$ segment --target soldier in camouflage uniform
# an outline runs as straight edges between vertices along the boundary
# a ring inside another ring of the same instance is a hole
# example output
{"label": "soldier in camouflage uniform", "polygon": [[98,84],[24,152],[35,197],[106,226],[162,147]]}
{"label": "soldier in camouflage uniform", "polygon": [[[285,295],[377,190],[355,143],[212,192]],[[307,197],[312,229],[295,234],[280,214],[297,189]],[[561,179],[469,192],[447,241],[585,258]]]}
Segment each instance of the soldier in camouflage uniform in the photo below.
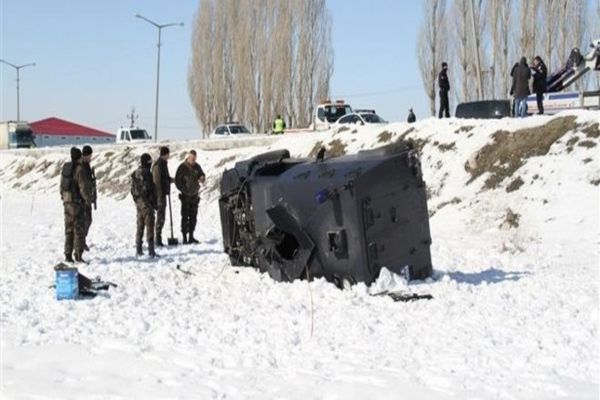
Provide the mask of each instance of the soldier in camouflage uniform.
{"label": "soldier in camouflage uniform", "polygon": [[154,232],[155,224],[155,217],[154,213],[157,208],[156,191],[151,171],[150,170],[152,163],[151,156],[145,152],[140,159],[140,166],[132,175],[132,180],[131,193],[135,202],[137,211],[136,249],[136,255],[139,256],[143,255],[142,245],[144,229],[146,230],[146,235],[149,255],[153,258],[159,257],[155,252]]}
{"label": "soldier in camouflage uniform", "polygon": [[176,187],[180,190],[181,210],[181,227],[184,244],[194,244],[199,242],[194,237],[194,232],[196,224],[197,218],[199,200],[199,195],[200,183],[205,183],[205,175],[200,165],[196,163],[196,152],[192,149],[188,154],[185,161],[179,166],[176,173],[175,182]]}
{"label": "soldier in camouflage uniform", "polygon": [[156,246],[163,246],[162,237],[162,232],[165,222],[167,197],[170,193],[170,185],[172,181],[168,171],[168,162],[170,154],[169,148],[165,146],[160,148],[160,156],[152,166],[152,174],[153,180],[156,190],[157,211],[156,224]]}
{"label": "soldier in camouflage uniform", "polygon": [[67,262],[85,262],[82,258],[82,254],[84,249],[85,239],[84,207],[91,205],[93,193],[91,179],[82,166],[81,161],[82,152],[77,148],[73,147],[70,152],[71,158],[71,162],[67,162],[63,167],[61,175],[60,190],[64,207],[65,225],[65,258]]}
{"label": "soldier in camouflage uniform", "polygon": [[84,225],[85,235],[86,239],[84,243],[84,250],[89,252],[89,248],[87,244],[87,238],[92,221],[92,205],[96,210],[97,194],[96,180],[94,168],[92,168],[90,164],[92,156],[93,151],[90,145],[85,145],[82,150],[82,165],[91,179],[93,190],[92,200],[92,204],[84,206]]}

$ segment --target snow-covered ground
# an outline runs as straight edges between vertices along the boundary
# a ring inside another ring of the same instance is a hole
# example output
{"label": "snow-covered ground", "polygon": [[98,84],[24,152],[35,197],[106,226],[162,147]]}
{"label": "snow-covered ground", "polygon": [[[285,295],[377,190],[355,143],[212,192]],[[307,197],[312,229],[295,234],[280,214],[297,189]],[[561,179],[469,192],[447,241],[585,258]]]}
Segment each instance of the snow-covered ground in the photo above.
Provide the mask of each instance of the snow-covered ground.
{"label": "snow-covered ground", "polygon": [[[90,234],[89,265],[80,268],[83,273],[114,281],[120,286],[92,300],[56,301],[49,285],[53,283],[53,266],[62,259],[63,213],[58,194],[56,168],[67,156],[67,150],[0,153],[1,215],[1,398],[18,399],[80,398],[287,399],[594,399],[599,397],[599,291],[600,163],[597,112],[580,112],[563,116],[494,121],[424,120],[412,126],[402,123],[347,131],[288,135],[267,148],[289,148],[295,156],[306,156],[320,142],[338,152],[351,152],[383,145],[403,137],[422,149],[423,174],[429,186],[434,278],[409,285],[412,292],[433,294],[434,299],[398,304],[389,298],[369,295],[382,289],[405,285],[398,277],[385,275],[369,289],[361,284],[343,292],[323,280],[279,283],[251,269],[231,267],[222,250],[216,188],[221,171],[238,160],[268,149],[256,147],[200,152],[199,160],[209,175],[202,197],[196,245],[162,249],[160,261],[134,258],[135,209],[127,193],[127,178],[141,152],[157,148],[113,146],[96,150],[94,162],[100,175],[101,196]],[[172,143],[172,172],[193,142]],[[176,231],[179,221],[179,203],[173,203]],[[549,144],[544,142],[550,135],[557,135]],[[177,265],[194,275],[178,272]]]}

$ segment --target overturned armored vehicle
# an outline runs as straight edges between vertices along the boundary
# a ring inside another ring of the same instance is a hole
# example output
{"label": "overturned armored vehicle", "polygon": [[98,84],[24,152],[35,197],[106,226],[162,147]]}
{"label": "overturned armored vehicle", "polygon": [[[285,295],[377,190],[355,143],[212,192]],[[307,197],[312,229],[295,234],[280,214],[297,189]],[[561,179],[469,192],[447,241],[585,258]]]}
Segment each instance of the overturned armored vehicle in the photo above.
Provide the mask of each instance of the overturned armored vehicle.
{"label": "overturned armored vehicle", "polygon": [[288,150],[271,151],[237,163],[235,167],[223,172],[219,202],[224,248],[233,265],[243,265],[255,267],[279,281],[291,281],[298,278],[324,277],[340,286],[357,282],[371,283],[377,278],[382,267],[414,279],[424,279],[432,274],[430,247],[431,242],[426,201],[426,190],[416,152],[406,147],[388,147],[325,160],[323,148],[315,160],[291,159]]}

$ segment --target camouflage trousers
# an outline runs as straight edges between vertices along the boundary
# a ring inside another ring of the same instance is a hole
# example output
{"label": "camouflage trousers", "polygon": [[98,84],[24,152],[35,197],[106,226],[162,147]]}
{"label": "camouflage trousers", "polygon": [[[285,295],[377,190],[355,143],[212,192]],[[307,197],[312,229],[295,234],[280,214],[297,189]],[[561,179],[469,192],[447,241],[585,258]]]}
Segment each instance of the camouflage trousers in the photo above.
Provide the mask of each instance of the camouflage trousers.
{"label": "camouflage trousers", "polygon": [[184,235],[189,233],[193,234],[196,226],[198,209],[199,201],[199,196],[187,196],[180,193],[181,207],[181,231]]}
{"label": "camouflage trousers", "polygon": [[146,205],[142,200],[136,201],[137,217],[136,244],[137,249],[141,251],[144,232],[145,229],[149,252],[154,252],[154,236],[155,220],[154,209]]}
{"label": "camouflage trousers", "polygon": [[156,237],[159,238],[161,237],[162,231],[165,224],[166,204],[168,200],[166,196],[164,198],[158,207],[158,209],[156,215]]}
{"label": "camouflage trousers", "polygon": [[92,206],[90,205],[85,205],[83,206],[84,210],[84,227],[85,237],[87,238],[91,224],[92,224]]}
{"label": "camouflage trousers", "polygon": [[64,249],[65,255],[72,255],[73,251],[77,254],[81,254],[83,250],[85,239],[84,207],[81,203],[71,202],[63,203],[64,207],[65,237],[65,242]]}

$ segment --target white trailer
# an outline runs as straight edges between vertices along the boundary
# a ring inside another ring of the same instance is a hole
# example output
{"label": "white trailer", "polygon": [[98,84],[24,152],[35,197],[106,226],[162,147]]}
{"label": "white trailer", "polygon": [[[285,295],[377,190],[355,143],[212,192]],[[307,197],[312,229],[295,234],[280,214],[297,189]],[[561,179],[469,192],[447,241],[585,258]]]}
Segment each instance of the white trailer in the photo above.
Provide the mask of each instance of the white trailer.
{"label": "white trailer", "polygon": [[36,147],[34,140],[33,133],[28,123],[23,121],[7,121],[3,122],[0,122],[0,149],[27,148],[31,148]]}
{"label": "white trailer", "polygon": [[[544,113],[551,115],[562,111],[576,109],[583,109],[600,110],[600,91],[592,91],[590,92],[569,92],[545,93],[543,97]],[[537,101],[535,95],[527,97],[528,113],[530,114],[534,114],[538,113]]]}

